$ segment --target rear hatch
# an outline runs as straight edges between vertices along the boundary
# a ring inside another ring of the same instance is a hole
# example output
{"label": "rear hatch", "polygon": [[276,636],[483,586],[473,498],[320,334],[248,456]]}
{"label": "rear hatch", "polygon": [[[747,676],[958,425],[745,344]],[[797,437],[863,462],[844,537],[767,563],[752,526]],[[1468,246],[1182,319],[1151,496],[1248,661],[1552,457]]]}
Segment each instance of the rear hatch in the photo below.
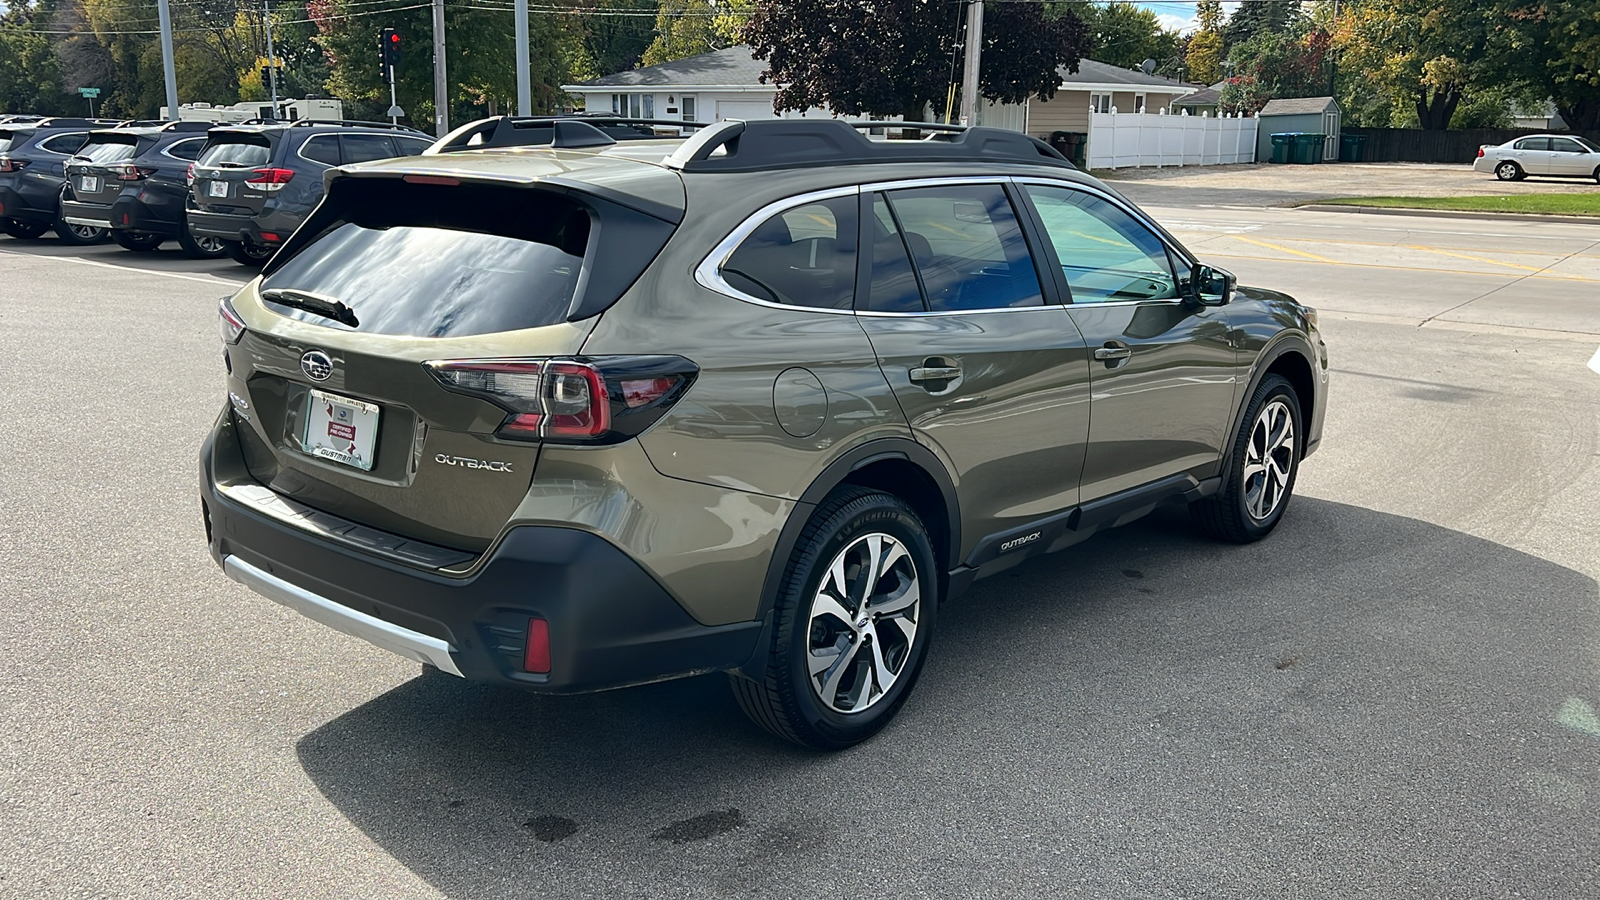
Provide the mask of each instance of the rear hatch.
{"label": "rear hatch", "polygon": [[511,517],[530,486],[544,433],[510,427],[520,416],[513,394],[531,366],[577,354],[601,310],[628,288],[663,246],[675,226],[604,199],[539,186],[474,183],[426,175],[433,183],[368,176],[336,178],[325,201],[267,269],[263,278],[230,301],[244,333],[227,351],[235,398],[248,469],[264,485],[307,506],[404,537],[472,552],[483,551]]}
{"label": "rear hatch", "polygon": [[272,174],[278,171],[270,166],[276,135],[266,131],[212,129],[207,144],[195,164],[191,195],[196,205],[203,211],[251,216],[260,213],[272,192],[281,189],[286,180]]}
{"label": "rear hatch", "polygon": [[[144,150],[139,135],[110,132],[99,132],[90,135],[88,141],[66,164],[66,173],[73,198],[80,202],[108,206],[114,202],[125,184],[143,177],[131,163]],[[146,148],[153,141],[146,137],[142,142]]]}

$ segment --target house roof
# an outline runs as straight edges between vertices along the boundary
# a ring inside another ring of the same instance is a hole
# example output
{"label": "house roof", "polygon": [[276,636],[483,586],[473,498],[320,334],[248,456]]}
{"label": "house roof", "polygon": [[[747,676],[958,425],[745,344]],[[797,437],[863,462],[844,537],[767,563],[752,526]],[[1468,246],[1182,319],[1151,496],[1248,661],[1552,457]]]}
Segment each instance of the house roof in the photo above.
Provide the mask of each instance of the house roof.
{"label": "house roof", "polygon": [[1174,105],[1183,106],[1205,106],[1218,105],[1220,101],[1220,91],[1210,88],[1203,88],[1174,101]]}
{"label": "house roof", "polygon": [[1305,98],[1274,99],[1268,102],[1260,111],[1260,116],[1318,114],[1331,110],[1337,112],[1338,107],[1333,97],[1313,97]]}
{"label": "house roof", "polygon": [[749,46],[737,45],[695,56],[609,75],[565,87],[572,89],[612,87],[649,87],[654,86],[678,88],[687,85],[702,87],[766,87],[775,91],[777,86],[761,84],[760,75],[766,70],[767,62],[754,59]]}
{"label": "house roof", "polygon": [[1194,90],[1193,86],[1159,76],[1148,75],[1141,71],[1128,69],[1085,58],[1079,61],[1077,72],[1069,72],[1065,66],[1060,71],[1062,87],[1076,89],[1087,87],[1118,88],[1143,88],[1148,92],[1158,89],[1167,93],[1187,94]]}

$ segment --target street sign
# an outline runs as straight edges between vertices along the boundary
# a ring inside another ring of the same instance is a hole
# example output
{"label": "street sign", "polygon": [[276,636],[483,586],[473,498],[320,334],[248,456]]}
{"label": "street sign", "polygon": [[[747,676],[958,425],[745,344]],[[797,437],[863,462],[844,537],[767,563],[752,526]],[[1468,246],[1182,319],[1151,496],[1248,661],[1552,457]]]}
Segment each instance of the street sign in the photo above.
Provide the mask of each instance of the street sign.
{"label": "street sign", "polygon": [[403,109],[397,105],[392,105],[385,114],[392,118],[397,118],[405,115]]}
{"label": "street sign", "polygon": [[95,98],[99,96],[101,89],[96,87],[81,87],[77,89],[81,97],[88,98]]}

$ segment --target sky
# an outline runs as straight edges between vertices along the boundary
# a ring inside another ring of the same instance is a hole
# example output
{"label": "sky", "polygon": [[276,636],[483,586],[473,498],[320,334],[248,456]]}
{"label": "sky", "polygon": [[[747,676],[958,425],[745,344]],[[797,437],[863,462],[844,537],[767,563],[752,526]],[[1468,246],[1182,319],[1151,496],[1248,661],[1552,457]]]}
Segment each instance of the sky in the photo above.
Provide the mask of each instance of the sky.
{"label": "sky", "polygon": [[[1195,7],[1194,2],[1184,2],[1160,0],[1138,0],[1137,5],[1155,12],[1163,27],[1184,34],[1196,28]],[[1232,14],[1233,10],[1239,6],[1239,2],[1230,2],[1226,0],[1222,4],[1225,17]]]}

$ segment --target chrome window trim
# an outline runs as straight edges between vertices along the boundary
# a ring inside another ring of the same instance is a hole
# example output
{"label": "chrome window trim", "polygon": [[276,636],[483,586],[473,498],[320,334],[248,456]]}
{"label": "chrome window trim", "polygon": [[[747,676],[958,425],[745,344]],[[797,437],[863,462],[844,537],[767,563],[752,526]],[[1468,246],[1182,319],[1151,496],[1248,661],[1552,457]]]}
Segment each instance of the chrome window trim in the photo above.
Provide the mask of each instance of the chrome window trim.
{"label": "chrome window trim", "polygon": [[[38,150],[55,155],[63,156],[71,158],[77,154],[76,150],[71,153],[55,150],[48,147],[46,145],[53,142],[59,138],[82,135],[88,136],[88,132],[64,132],[47,136],[36,143],[35,146]],[[83,145],[80,145],[79,150],[81,150]]]}

